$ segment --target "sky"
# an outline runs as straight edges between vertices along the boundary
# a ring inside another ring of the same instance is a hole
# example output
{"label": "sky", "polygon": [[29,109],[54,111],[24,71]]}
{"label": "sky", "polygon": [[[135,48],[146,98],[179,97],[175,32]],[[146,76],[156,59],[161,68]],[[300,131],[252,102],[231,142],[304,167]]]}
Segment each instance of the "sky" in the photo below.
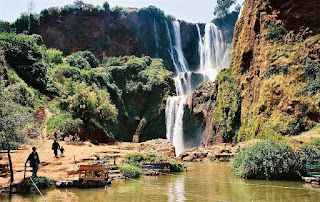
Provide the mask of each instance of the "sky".
{"label": "sky", "polygon": [[[184,20],[188,22],[210,22],[213,18],[213,9],[216,4],[216,0],[107,0],[107,1],[110,5],[111,8],[115,6],[130,7],[134,7],[138,8],[153,5],[163,10],[167,14],[173,15],[178,19]],[[0,20],[12,22],[23,12],[26,12],[28,7],[28,3],[31,0],[0,0]],[[56,6],[63,6],[67,4],[72,4],[75,0],[34,0],[35,6],[34,12],[39,13],[42,9],[51,7]],[[90,3],[94,5],[102,5],[106,0],[88,0],[84,0],[85,3]],[[240,4],[244,0],[237,0]]]}

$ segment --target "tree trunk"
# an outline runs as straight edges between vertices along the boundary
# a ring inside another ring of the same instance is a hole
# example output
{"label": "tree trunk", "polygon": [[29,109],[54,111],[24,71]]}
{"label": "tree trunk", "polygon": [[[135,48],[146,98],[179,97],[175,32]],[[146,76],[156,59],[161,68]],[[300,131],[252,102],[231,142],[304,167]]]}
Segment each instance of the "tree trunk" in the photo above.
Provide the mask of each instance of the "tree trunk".
{"label": "tree trunk", "polygon": [[10,192],[11,194],[12,186],[12,185],[14,181],[14,176],[12,162],[10,152],[10,146],[8,145],[7,151],[9,164],[10,170]]}

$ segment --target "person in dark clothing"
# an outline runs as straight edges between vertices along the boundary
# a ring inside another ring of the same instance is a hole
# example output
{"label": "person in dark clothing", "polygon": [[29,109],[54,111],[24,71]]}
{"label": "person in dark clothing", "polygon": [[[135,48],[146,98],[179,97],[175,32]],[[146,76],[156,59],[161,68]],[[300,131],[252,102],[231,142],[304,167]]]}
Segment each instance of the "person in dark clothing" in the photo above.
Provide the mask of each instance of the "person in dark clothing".
{"label": "person in dark clothing", "polygon": [[57,139],[57,135],[58,135],[56,131],[54,131],[54,138]]}
{"label": "person in dark clothing", "polygon": [[35,177],[37,177],[37,173],[39,166],[40,162],[38,154],[36,151],[36,147],[32,147],[32,151],[29,156],[25,163],[25,166],[29,160],[30,164],[30,168],[31,167],[33,168],[33,172],[32,176]]}
{"label": "person in dark clothing", "polygon": [[52,145],[52,150],[54,151],[54,155],[57,159],[58,157],[58,151],[60,148],[60,146],[56,139],[55,139]]}
{"label": "person in dark clothing", "polygon": [[64,153],[65,149],[64,150],[63,146],[61,146],[60,149],[61,154],[60,157],[64,157]]}

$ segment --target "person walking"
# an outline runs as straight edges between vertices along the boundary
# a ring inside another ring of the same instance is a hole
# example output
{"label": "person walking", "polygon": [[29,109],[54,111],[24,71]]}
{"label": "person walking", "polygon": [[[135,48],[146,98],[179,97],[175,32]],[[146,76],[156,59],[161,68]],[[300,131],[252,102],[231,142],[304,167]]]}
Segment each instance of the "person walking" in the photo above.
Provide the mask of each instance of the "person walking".
{"label": "person walking", "polygon": [[65,149],[64,150],[63,146],[61,146],[60,149],[61,154],[60,157],[64,157],[64,153]]}
{"label": "person walking", "polygon": [[32,167],[33,171],[33,172],[32,176],[35,177],[37,177],[37,173],[39,166],[40,162],[38,154],[36,151],[36,147],[32,147],[32,151],[29,156],[25,163],[25,167],[28,161],[30,162],[30,167]]}
{"label": "person walking", "polygon": [[60,146],[58,142],[57,143],[57,139],[55,139],[52,145],[52,149],[54,152],[54,157],[57,158],[58,158],[58,151],[60,148]]}

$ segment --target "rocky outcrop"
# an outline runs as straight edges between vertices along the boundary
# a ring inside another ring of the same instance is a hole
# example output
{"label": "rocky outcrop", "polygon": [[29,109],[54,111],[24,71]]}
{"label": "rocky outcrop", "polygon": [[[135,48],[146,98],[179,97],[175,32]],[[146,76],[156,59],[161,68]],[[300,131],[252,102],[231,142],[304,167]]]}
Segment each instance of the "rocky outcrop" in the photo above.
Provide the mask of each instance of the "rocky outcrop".
{"label": "rocky outcrop", "polygon": [[189,98],[187,103],[189,110],[186,110],[188,114],[191,118],[183,120],[198,120],[188,124],[194,127],[204,127],[202,145],[207,146],[214,144],[217,144],[225,142],[232,142],[235,135],[235,131],[239,128],[240,116],[240,109],[239,90],[236,86],[233,78],[230,74],[230,69],[224,69],[219,74],[214,82],[205,82],[199,85]]}
{"label": "rocky outcrop", "polygon": [[138,150],[143,152],[150,153],[156,153],[157,155],[161,155],[166,157],[173,158],[175,157],[175,149],[173,145],[171,144],[169,140],[165,139],[154,139],[144,142],[142,142],[139,146]]}
{"label": "rocky outcrop", "polygon": [[212,146],[204,147],[195,147],[186,151],[179,155],[179,157],[182,161],[187,162],[199,162],[204,160],[217,161],[228,161],[232,158],[241,150],[247,146],[251,145],[260,140],[256,140],[254,141],[243,142],[236,145],[233,145],[229,143],[225,143],[217,144]]}

